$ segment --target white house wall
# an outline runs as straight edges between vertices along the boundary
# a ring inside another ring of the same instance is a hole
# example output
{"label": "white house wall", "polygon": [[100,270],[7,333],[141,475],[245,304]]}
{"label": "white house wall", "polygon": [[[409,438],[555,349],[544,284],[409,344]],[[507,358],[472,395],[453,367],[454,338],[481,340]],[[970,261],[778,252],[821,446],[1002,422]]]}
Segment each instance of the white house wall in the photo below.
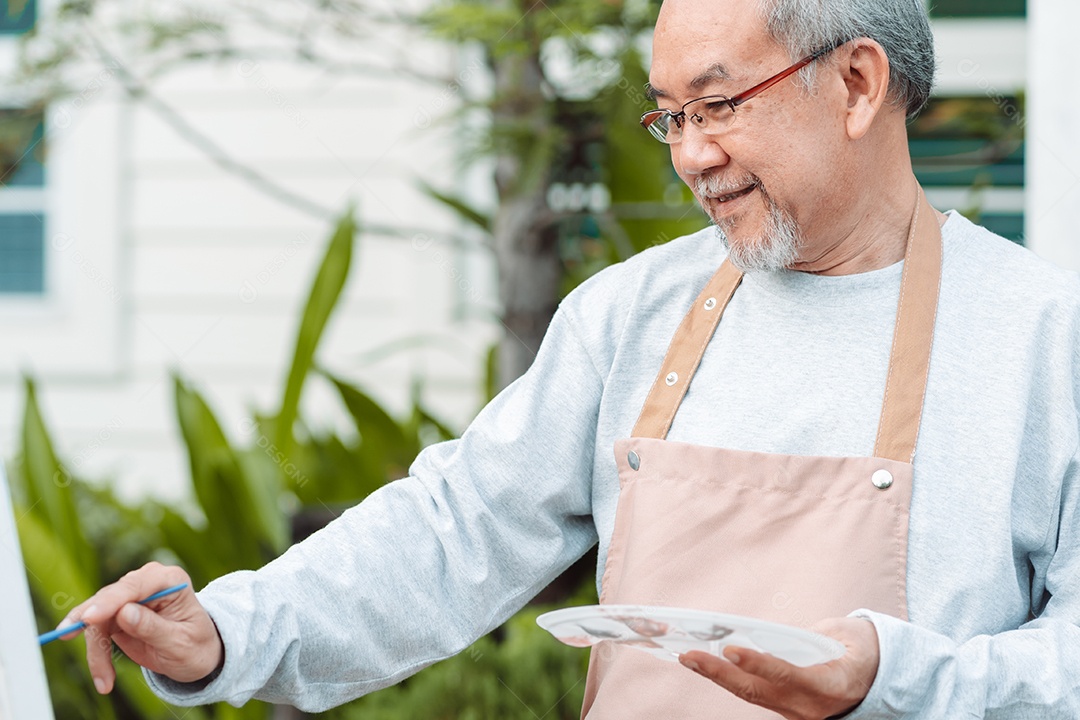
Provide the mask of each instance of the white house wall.
{"label": "white house wall", "polygon": [[[16,334],[21,326],[31,339],[43,322],[30,313],[0,304],[0,326],[8,350],[0,352],[0,436],[14,449],[23,400],[18,373],[25,369],[38,377],[45,414],[64,455],[81,475],[113,477],[124,494],[186,497],[187,464],[179,441],[168,373],[174,368],[203,390],[233,439],[251,441],[244,419],[252,407],[271,412],[279,403],[299,313],[331,226],[272,199],[216,166],[147,108],[106,102],[104,98],[78,112],[80,131],[50,157],[50,192],[78,238],[98,238],[101,274],[122,294],[107,293],[83,271],[59,284],[62,294],[81,287],[66,313],[74,319],[62,346],[36,344]],[[454,217],[423,196],[414,183],[419,176],[441,188],[470,191],[455,171],[455,145],[436,121],[457,102],[452,89],[397,80],[340,81],[280,66],[238,63],[182,73],[161,86],[157,94],[228,152],[290,190],[338,212],[355,200],[361,225],[431,229],[431,236],[391,237],[361,233],[347,290],[320,350],[320,361],[395,408],[403,411],[412,379],[422,377],[430,406],[460,428],[479,406],[484,352],[497,335],[497,324],[487,319],[494,303],[490,264],[481,254],[471,258],[437,239],[436,233],[461,229]],[[347,428],[339,401],[317,379],[308,385],[302,414],[316,426]],[[430,344],[373,361],[365,360],[372,351],[415,336],[428,337]],[[454,69],[455,59],[445,51],[427,48],[433,67]],[[72,208],[93,209],[115,220],[97,221],[92,213],[69,218]],[[125,112],[123,147],[108,146]],[[101,147],[92,163],[72,160]]]}
{"label": "white house wall", "polygon": [[1073,0],[1029,0],[1028,9],[1032,36],[1040,39],[1030,47],[1029,130],[1027,181],[1031,199],[1025,229],[1029,246],[1045,257],[1065,267],[1080,271],[1080,232],[1077,219],[1077,209],[1080,204],[1080,94],[1080,83],[1075,72],[1077,47],[1076,30],[1080,23],[1080,6]]}

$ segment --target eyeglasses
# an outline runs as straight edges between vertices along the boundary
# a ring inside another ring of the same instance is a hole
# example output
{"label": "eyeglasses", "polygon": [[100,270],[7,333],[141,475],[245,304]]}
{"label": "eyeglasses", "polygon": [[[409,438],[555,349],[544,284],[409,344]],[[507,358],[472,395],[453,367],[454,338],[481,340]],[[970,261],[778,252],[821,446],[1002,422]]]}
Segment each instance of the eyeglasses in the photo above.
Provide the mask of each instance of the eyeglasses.
{"label": "eyeglasses", "polygon": [[737,107],[841,46],[847,41],[841,41],[833,45],[820,49],[784,70],[744,92],[729,98],[723,95],[706,96],[689,101],[677,112],[661,109],[646,112],[641,116],[640,124],[665,145],[681,141],[687,121],[693,123],[698,130],[707,135],[718,135],[728,129],[733,121]]}

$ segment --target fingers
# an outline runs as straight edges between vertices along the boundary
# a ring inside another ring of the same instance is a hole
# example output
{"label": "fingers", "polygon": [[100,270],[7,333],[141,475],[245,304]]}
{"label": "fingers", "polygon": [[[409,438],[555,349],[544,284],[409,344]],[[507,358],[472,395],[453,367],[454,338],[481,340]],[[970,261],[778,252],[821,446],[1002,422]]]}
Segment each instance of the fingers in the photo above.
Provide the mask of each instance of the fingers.
{"label": "fingers", "polygon": [[784,684],[796,681],[793,672],[796,668],[775,657],[743,648],[730,647],[724,648],[724,658],[699,651],[694,651],[679,656],[679,662],[700,675],[719,683],[746,682],[754,677],[776,684]]}
{"label": "fingers", "polygon": [[704,652],[696,651],[679,656],[679,662],[703,677],[711,680],[729,692],[757,705],[764,703],[769,694],[771,683],[763,678],[757,677],[741,667],[747,660],[747,655],[752,652],[741,648],[725,648],[724,657],[718,657]]}
{"label": "fingers", "polygon": [[178,620],[166,618],[147,608],[133,603],[122,608],[116,619],[117,632],[114,637],[115,642],[128,657],[144,667],[167,676],[179,682],[192,682],[206,677],[224,663],[224,648],[214,623],[201,607],[191,617]]}
{"label": "fingers", "polygon": [[116,617],[116,624],[118,628],[131,637],[148,645],[155,646],[166,642],[172,631],[171,623],[149,609],[137,604],[130,603],[122,608]]}
{"label": "fingers", "polygon": [[[181,568],[163,566],[158,563],[149,563],[141,568],[126,575],[116,582],[102,589],[72,610],[62,622],[61,626],[81,620],[86,623],[86,653],[88,666],[97,691],[104,694],[111,691],[115,682],[115,671],[112,664],[112,634],[118,630],[127,633],[133,630],[137,633],[161,633],[161,627],[155,620],[163,622],[151,611],[134,603],[156,592],[179,583],[190,583],[190,579]],[[65,639],[75,637],[79,630],[63,636]],[[125,622],[120,619],[119,614],[131,619]],[[153,620],[148,620],[143,613],[154,616]],[[134,635],[139,640],[144,639],[139,635]]]}
{"label": "fingers", "polygon": [[720,658],[698,651],[679,656],[682,664],[746,701],[775,711],[786,717],[831,716],[857,705],[866,694],[866,688],[861,692],[852,691],[850,678],[840,668],[825,664],[801,668],[773,656],[748,649],[729,646],[724,649],[724,657]]}
{"label": "fingers", "polygon": [[[77,605],[67,613],[67,614],[57,625],[55,629],[58,629],[78,623],[82,618],[82,613],[90,606],[92,598]],[[60,640],[68,640],[74,638],[84,631],[81,628],[70,633],[60,636]]]}
{"label": "fingers", "polygon": [[[71,613],[58,623],[55,629],[59,629],[68,626],[73,625],[79,622],[77,618],[73,620]],[[79,627],[71,632],[62,635],[57,639],[65,640],[69,640],[74,638],[84,631],[83,627]]]}
{"label": "fingers", "polygon": [[704,672],[728,672],[735,667],[746,673],[750,673],[776,683],[791,683],[798,668],[774,656],[745,648],[726,646],[723,651],[723,659],[701,651],[693,651],[680,656],[680,662],[689,667],[691,662]]}
{"label": "fingers", "polygon": [[785,684],[792,683],[795,679],[796,667],[774,656],[746,649],[729,646],[724,651],[724,656],[743,671],[764,679],[775,684]]}
{"label": "fingers", "polygon": [[86,630],[86,654],[88,666],[96,689],[101,694],[106,694],[112,691],[115,680],[115,670],[112,664],[112,642],[110,636],[98,626],[88,626]]}
{"label": "fingers", "polygon": [[191,582],[185,571],[177,567],[167,567],[155,562],[151,562],[139,569],[129,573],[113,584],[101,589],[81,607],[85,606],[79,618],[89,625],[99,625],[111,621],[125,605],[136,602],[158,591],[180,583]]}
{"label": "fingers", "polygon": [[773,710],[786,718],[831,717],[849,712],[865,698],[876,676],[880,654],[876,630],[871,622],[855,618],[839,618],[823,621],[814,628],[843,642],[848,651],[840,659],[806,667],[798,667],[771,655],[747,649],[730,646],[724,649],[723,659],[698,651],[687,653],[679,657],[682,664],[746,701]]}

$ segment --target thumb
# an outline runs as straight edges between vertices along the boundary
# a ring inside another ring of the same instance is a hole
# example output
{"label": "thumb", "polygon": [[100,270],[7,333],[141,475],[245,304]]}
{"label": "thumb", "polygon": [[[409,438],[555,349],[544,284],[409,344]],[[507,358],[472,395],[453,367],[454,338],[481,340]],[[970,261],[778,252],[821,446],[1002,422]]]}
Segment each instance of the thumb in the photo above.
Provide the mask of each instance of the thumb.
{"label": "thumb", "polygon": [[135,603],[127,603],[118,614],[116,620],[118,626],[125,634],[150,646],[157,646],[170,635],[169,627],[170,623],[155,612],[145,607]]}

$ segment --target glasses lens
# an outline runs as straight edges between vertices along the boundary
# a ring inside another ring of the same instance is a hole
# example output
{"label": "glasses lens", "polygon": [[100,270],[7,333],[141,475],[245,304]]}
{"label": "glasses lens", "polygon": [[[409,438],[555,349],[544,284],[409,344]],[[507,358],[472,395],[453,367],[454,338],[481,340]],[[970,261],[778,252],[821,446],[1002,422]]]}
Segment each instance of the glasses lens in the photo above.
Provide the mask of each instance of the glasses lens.
{"label": "glasses lens", "polygon": [[708,134],[719,133],[728,127],[734,117],[734,112],[728,99],[724,97],[711,97],[701,99],[690,104],[684,108],[688,121],[692,123],[700,130]]}
{"label": "glasses lens", "polygon": [[671,135],[672,131],[676,130],[675,125],[672,121],[671,116],[667,111],[659,110],[644,113],[641,120],[642,125],[657,139],[662,142],[668,143],[672,141]]}

